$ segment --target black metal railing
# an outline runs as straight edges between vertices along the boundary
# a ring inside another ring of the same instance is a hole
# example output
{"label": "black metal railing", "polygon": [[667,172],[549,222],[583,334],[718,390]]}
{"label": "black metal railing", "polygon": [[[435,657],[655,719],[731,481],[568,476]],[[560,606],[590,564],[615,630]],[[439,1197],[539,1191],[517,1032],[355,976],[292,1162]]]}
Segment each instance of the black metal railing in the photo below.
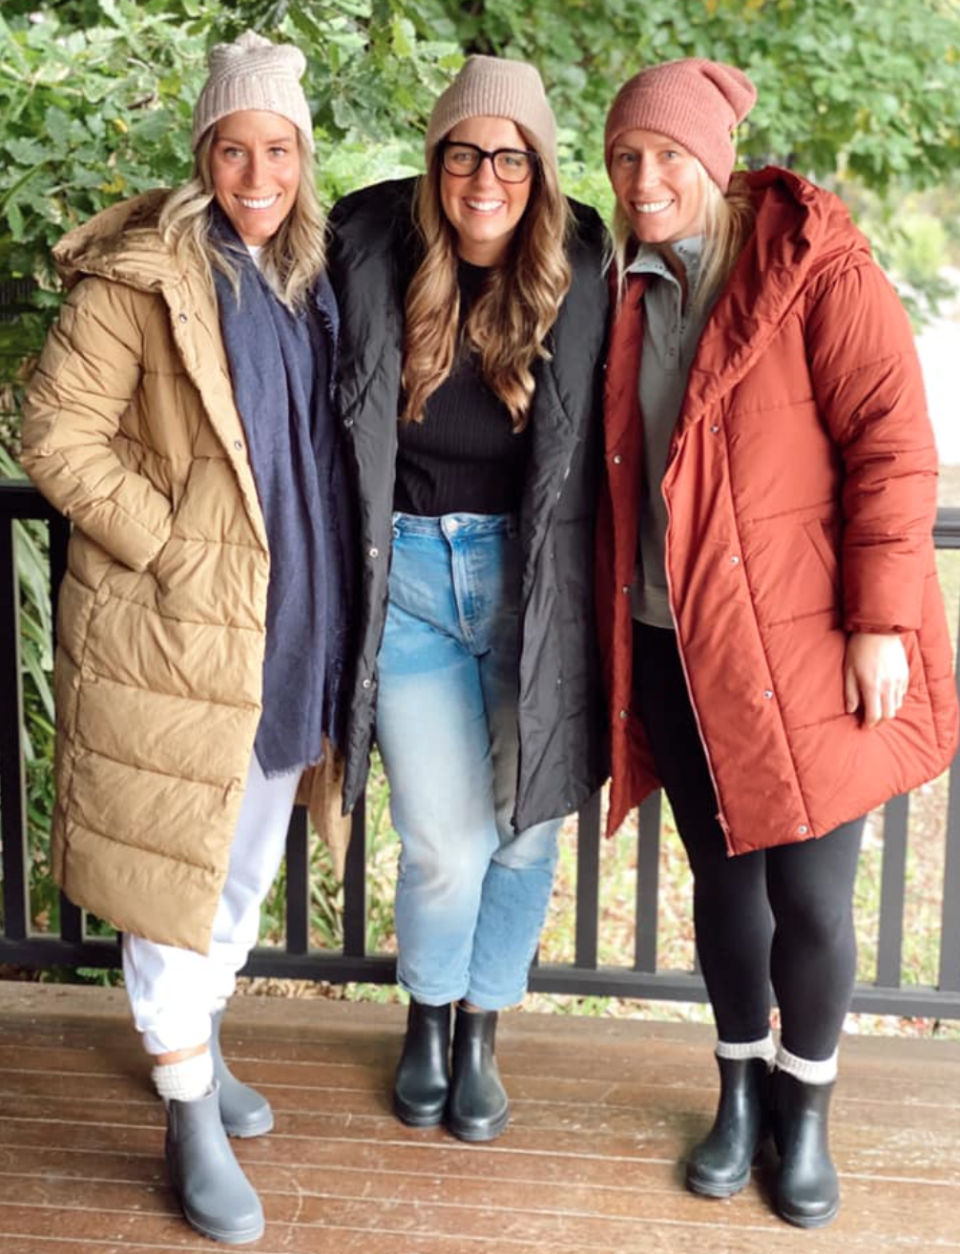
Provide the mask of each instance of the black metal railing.
{"label": "black metal railing", "polygon": [[[44,519],[50,528],[51,586],[56,592],[65,567],[68,524],[27,484],[0,480],[0,830],[2,857],[4,934],[0,938],[0,963],[34,967],[74,966],[111,968],[120,964],[117,940],[87,936],[84,913],[62,898],[59,934],[34,934],[30,925],[20,666],[19,597],[13,533],[17,520]],[[632,965],[614,966],[599,963],[601,807],[598,795],[579,811],[577,834],[577,884],[573,962],[535,965],[530,986],[536,991],[658,1000],[705,1001],[705,989],[697,970],[662,970],[658,961],[658,915],[661,824],[659,795],[649,798],[641,808],[637,856],[634,951]],[[944,822],[945,847],[937,981],[929,986],[902,982],[910,797],[896,797],[885,807],[876,972],[874,982],[858,984],[852,1008],[877,1013],[960,1018],[960,754],[951,767]],[[396,971],[392,956],[366,952],[367,909],[365,808],[361,803],[355,813],[344,884],[343,946],[338,952],[310,948],[310,861],[305,812],[296,810],[288,839],[286,865],[286,924],[284,948],[256,949],[246,968],[247,974],[342,982],[351,981],[392,982]],[[940,511],[935,534],[938,549],[960,550],[960,508]]]}
{"label": "black metal railing", "polygon": [[15,322],[19,315],[33,310],[32,299],[37,289],[37,283],[31,278],[0,278],[0,322]]}

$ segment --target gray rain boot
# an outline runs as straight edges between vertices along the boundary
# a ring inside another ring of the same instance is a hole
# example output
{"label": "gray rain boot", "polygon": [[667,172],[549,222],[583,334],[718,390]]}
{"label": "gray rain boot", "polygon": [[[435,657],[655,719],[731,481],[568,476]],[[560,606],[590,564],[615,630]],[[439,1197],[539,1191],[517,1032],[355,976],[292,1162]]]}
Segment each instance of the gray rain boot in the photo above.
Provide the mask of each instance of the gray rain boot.
{"label": "gray rain boot", "polygon": [[218,1086],[215,1082],[211,1092],[204,1097],[190,1101],[170,1100],[167,1105],[166,1159],[171,1185],[178,1198],[188,1223],[203,1236],[226,1243],[239,1244],[258,1240],[264,1233],[264,1216],[260,1201],[235,1158],[221,1122]]}
{"label": "gray rain boot", "polygon": [[212,1028],[209,1046],[213,1061],[214,1079],[219,1083],[221,1120],[227,1135],[242,1138],[254,1137],[268,1133],[274,1126],[273,1113],[268,1100],[254,1089],[236,1079],[231,1072],[222,1055],[220,1043],[220,1031],[224,1010],[219,1010],[212,1017]]}

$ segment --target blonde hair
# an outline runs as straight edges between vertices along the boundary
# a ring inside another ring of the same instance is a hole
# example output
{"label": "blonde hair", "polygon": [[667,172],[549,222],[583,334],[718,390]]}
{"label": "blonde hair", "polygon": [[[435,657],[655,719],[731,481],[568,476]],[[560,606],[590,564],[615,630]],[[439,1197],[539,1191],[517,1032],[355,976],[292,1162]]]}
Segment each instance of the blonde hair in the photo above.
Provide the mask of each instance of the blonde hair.
{"label": "blonde hair", "polygon": [[[705,238],[700,268],[696,283],[688,298],[691,308],[702,309],[725,284],[753,228],[755,212],[748,185],[741,174],[733,174],[728,191],[725,195],[696,158],[692,158],[699,178],[702,200],[698,228]],[[619,301],[623,296],[626,280],[625,275],[634,238],[632,226],[618,199],[615,206],[611,227],[612,241],[612,261],[616,268]],[[670,248],[669,244],[659,245],[661,250]]]}
{"label": "blonde hair", "polygon": [[402,380],[406,398],[401,420],[423,422],[426,401],[449,376],[457,354],[458,340],[479,354],[482,374],[487,384],[508,409],[516,432],[526,427],[535,386],[533,367],[537,360],[550,358],[545,343],[572,280],[565,246],[572,219],[566,199],[561,195],[555,169],[549,160],[540,160],[530,200],[512,238],[509,263],[494,269],[482,293],[476,298],[458,337],[460,302],[457,275],[457,235],[442,209],[439,190],[441,164],[439,146],[431,153],[427,173],[419,179],[414,200],[414,219],[426,252],[408,288],[405,304]]}
{"label": "blonde hair", "polygon": [[[297,138],[300,161],[300,177],[297,197],[290,212],[273,237],[262,247],[261,264],[274,281],[278,297],[290,308],[299,307],[324,267],[326,220],[316,192],[312,154],[298,129]],[[158,222],[161,239],[168,245],[178,261],[198,264],[211,277],[214,268],[224,273],[239,293],[239,274],[227,254],[211,238],[209,208],[215,198],[211,167],[211,154],[217,128],[215,124],[207,130],[197,145],[192,179],[165,199]]]}

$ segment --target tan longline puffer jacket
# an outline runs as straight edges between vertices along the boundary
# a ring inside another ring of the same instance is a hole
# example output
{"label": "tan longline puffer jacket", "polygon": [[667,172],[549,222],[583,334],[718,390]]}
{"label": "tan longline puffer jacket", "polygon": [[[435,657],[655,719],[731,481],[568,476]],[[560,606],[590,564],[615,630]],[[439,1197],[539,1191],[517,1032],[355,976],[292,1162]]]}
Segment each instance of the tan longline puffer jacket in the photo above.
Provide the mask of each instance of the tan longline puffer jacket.
{"label": "tan longline puffer jacket", "polygon": [[[180,271],[161,242],[153,225],[165,193],[151,193],[105,211],[63,239],[53,254],[70,293],[27,391],[22,464],[46,496],[74,523],[58,611],[56,811],[54,821],[54,874],[70,899],[126,931],[162,942],[207,952],[259,718],[269,564],[266,533],[224,353],[213,287],[198,273]],[[318,827],[340,810],[308,774],[305,781]],[[325,826],[341,865],[347,829],[335,820]]]}

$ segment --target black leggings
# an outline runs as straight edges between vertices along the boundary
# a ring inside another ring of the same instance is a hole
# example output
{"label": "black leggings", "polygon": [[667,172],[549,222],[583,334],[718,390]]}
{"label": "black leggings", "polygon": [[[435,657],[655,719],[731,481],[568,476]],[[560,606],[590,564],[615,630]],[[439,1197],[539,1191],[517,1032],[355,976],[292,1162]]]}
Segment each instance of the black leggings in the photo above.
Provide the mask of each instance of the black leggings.
{"label": "black leggings", "polygon": [[673,631],[634,624],[634,698],[694,876],[694,917],[698,954],[721,1041],[740,1044],[765,1037],[769,1029],[771,981],[781,1014],[781,1038],[784,1048],[801,1058],[819,1061],[830,1057],[837,1045],[855,983],[856,953],[852,900],[864,819],[850,821],[821,838],[732,857],[727,854],[711,777],[690,703]]}

